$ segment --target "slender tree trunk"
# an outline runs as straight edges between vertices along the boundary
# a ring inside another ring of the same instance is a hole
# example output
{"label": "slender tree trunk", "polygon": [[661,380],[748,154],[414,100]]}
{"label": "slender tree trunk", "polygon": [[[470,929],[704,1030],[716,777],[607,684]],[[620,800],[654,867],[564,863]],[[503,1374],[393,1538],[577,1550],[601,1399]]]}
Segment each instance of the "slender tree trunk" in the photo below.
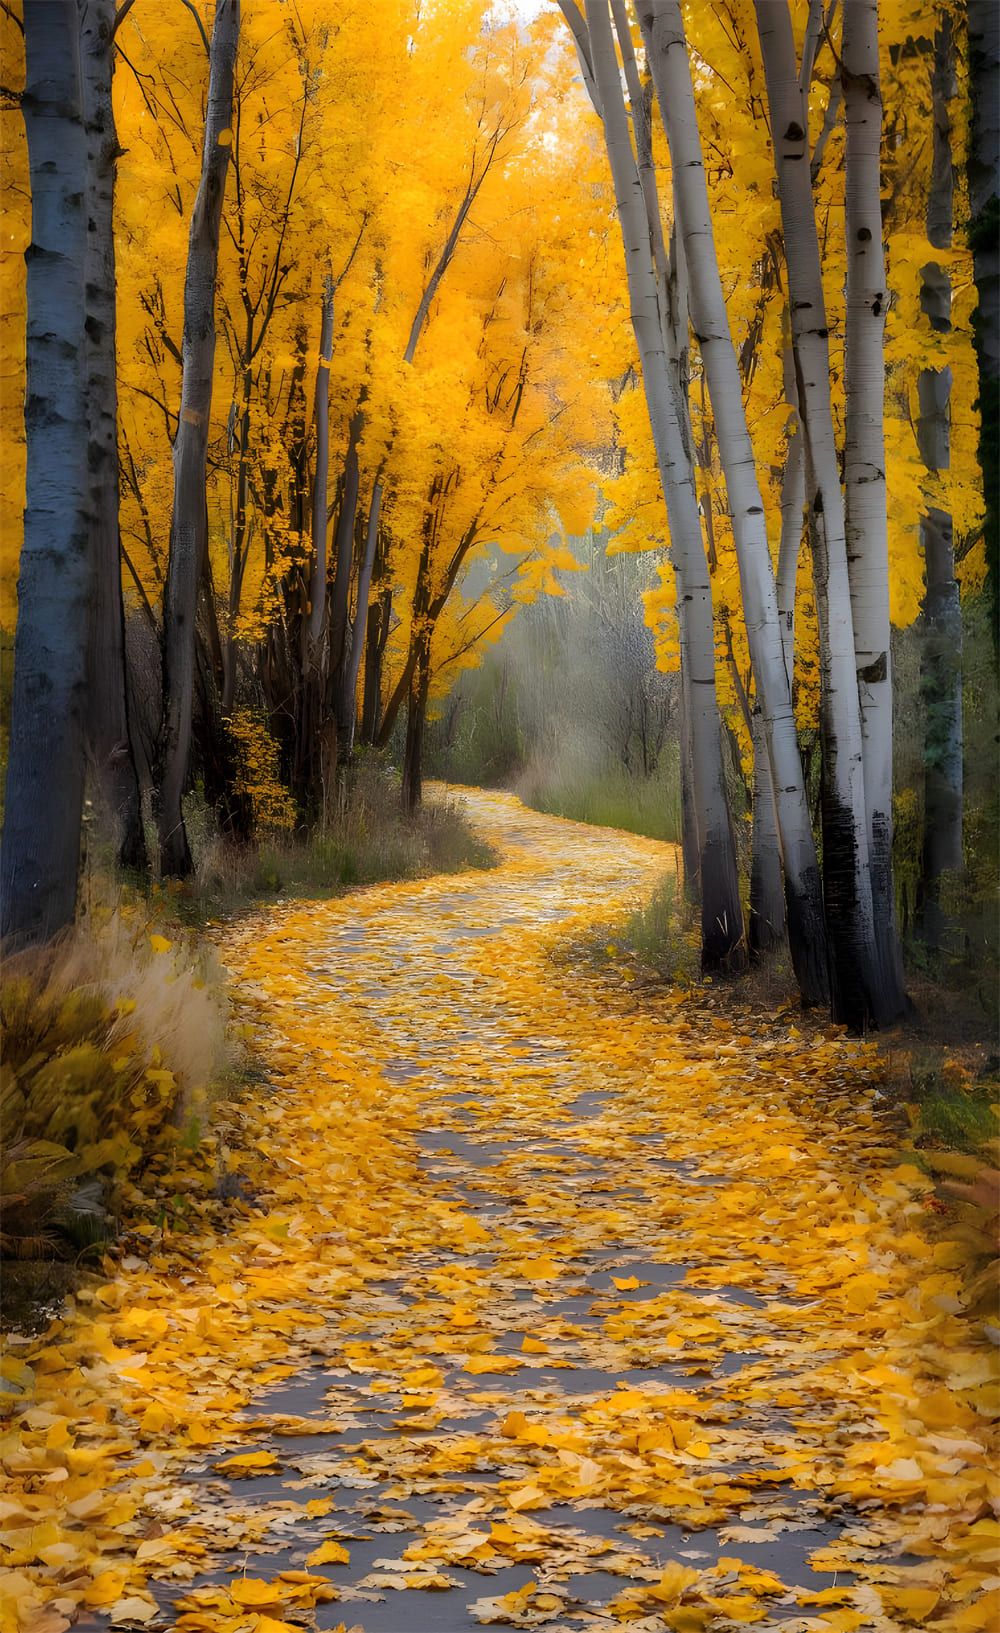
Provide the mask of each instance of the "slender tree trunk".
{"label": "slender tree trunk", "polygon": [[117,434],[116,329],[116,293],[113,219],[116,160],[119,151],[112,104],[112,36],[115,18],[115,0],[79,0],[82,86],[88,154],[88,258],[86,278],[90,501],[93,582],[88,652],[88,750],[95,768],[98,797],[110,822],[117,856],[124,866],[145,868],[146,854],[139,789],[128,718],[125,671],[125,641],[119,533],[119,480]]}
{"label": "slender tree trunk", "polygon": [[784,237],[799,411],[805,439],[809,518],[820,641],[824,884],[833,1016],[860,1032],[879,1018],[890,1019],[881,1000],[871,888],[862,738],[842,494],[832,413],[828,333],[809,160],[808,116],[805,96],[800,87],[792,27],[786,0],[754,0],[763,59]]}
{"label": "slender tree trunk", "polygon": [[326,616],[329,453],[329,394],[334,322],[334,287],[332,271],[328,268],[324,279],[319,352],[314,397],[314,418],[316,430],[316,448],[311,510],[312,567],[308,634],[311,648],[318,648]]}
{"label": "slender tree trunk", "polygon": [[409,815],[420,805],[422,797],[422,754],[425,723],[431,676],[429,631],[418,635],[416,643],[414,670],[408,694],[407,725],[402,772],[402,802],[404,811]]}
{"label": "slender tree trunk", "polygon": [[784,870],[790,950],[803,998],[810,1003],[825,1003],[828,995],[822,886],[810,820],[781,634],[775,580],[768,545],[766,519],[744,408],[739,368],[731,337],[716,252],[687,46],[678,0],[640,0],[638,15],[671,155],[674,206],[687,260],[689,307],[707,378],[730,511],[740,579],[743,610],[760,712],[753,740],[770,762],[760,785],[773,790],[773,804],[766,815],[776,817]]}
{"label": "slender tree trunk", "polygon": [[979,460],[982,471],[986,511],[985,530],[988,593],[992,607],[994,639],[1000,639],[1000,397],[1000,11],[993,0],[969,0],[966,8],[968,41],[971,124],[967,170],[970,216],[968,231],[979,307],[973,319],[978,363],[980,425]]}
{"label": "slender tree trunk", "polygon": [[878,0],[854,0],[844,7],[841,70],[846,132],[845,168],[847,285],[844,376],[846,419],[844,458],[845,527],[856,667],[860,694],[864,776],[876,966],[875,1008],[879,1023],[889,1023],[903,1014],[906,1006],[902,957],[897,930],[892,864],[893,717],[887,502],[884,429],[884,333],[887,304],[880,193],[882,114],[878,45]]}
{"label": "slender tree trunk", "polygon": [[380,733],[382,710],[382,669],[392,614],[392,586],[383,582],[374,602],[370,601],[366,629],[366,644],[363,692],[362,739],[365,744],[375,745]]}
{"label": "slender tree trunk", "polygon": [[753,712],[754,762],[752,805],[752,852],[749,897],[748,943],[752,955],[760,956],[784,941],[786,929],[781,850],[770,761],[763,738],[762,710],[756,706]]}
{"label": "slender tree trunk", "polygon": [[20,567],[5,821],[0,866],[0,932],[10,947],[45,942],[72,920],[75,910],[83,798],[87,639],[91,577],[86,370],[87,167],[83,115],[78,14],[75,0],[25,7],[26,78],[22,106],[27,141],[32,202],[31,245],[26,253],[27,311],[25,430],[27,447],[26,500]]}
{"label": "slender tree trunk", "polygon": [[334,578],[330,596],[329,623],[329,672],[332,678],[342,665],[350,637],[349,612],[355,536],[359,498],[360,480],[358,445],[365,428],[365,415],[360,406],[351,417],[339,498],[339,506],[335,540]]}
{"label": "slender tree trunk", "polygon": [[790,695],[794,703],[794,656],[795,610],[798,567],[803,529],[803,515],[805,503],[805,472],[802,430],[797,423],[789,437],[782,479],[781,500],[781,524],[776,581],[778,612],[786,673]]}
{"label": "slender tree trunk", "polygon": [[[930,947],[943,948],[956,935],[942,907],[941,884],[944,874],[963,867],[962,613],[955,572],[952,516],[931,504],[921,518],[920,528],[925,567],[925,594],[922,606],[921,689],[924,705],[924,834],[918,932]],[[958,95],[950,15],[939,17],[931,81],[933,114],[933,165],[927,208],[927,238],[934,249],[950,249],[953,236],[954,184],[949,103]],[[935,474],[950,466],[951,370],[924,370],[918,375],[917,445],[926,467]],[[933,260],[922,269],[921,308],[937,333],[951,330],[951,280],[948,270]]]}
{"label": "slender tree trunk", "polygon": [[958,587],[955,579],[952,520],[949,514],[932,508],[921,519],[921,537],[924,548],[926,588],[922,608],[921,690],[925,709],[924,746],[924,843],[918,931],[930,947],[946,947],[955,934],[941,903],[941,886],[943,875],[963,868],[962,731],[962,618]]}
{"label": "slender tree trunk", "polygon": [[168,572],[164,600],[163,659],[164,708],[159,751],[158,822],[161,873],[184,877],[192,866],[180,801],[187,779],[191,740],[197,600],[203,559],[207,548],[206,474],[216,332],[214,313],[220,227],[230,151],[234,77],[240,22],[240,0],[216,0],[210,55],[208,98],[201,179],[192,215],[185,285],[181,405],[174,447],[174,491]]}
{"label": "slender tree trunk", "polygon": [[355,614],[352,624],[352,636],[338,680],[339,687],[335,702],[341,758],[348,759],[353,751],[356,722],[356,694],[362,656],[365,647],[362,632],[367,633],[371,582],[377,549],[383,492],[383,481],[381,470],[375,482],[368,513],[364,554],[358,580]]}
{"label": "slender tree trunk", "polygon": [[[642,362],[644,389],[668,515],[672,557],[678,582],[678,613],[682,634],[682,658],[687,657],[694,802],[698,831],[703,964],[706,969],[738,965],[744,957],[743,930],[734,844],[725,793],[716,689],[711,587],[701,536],[690,429],[681,379],[679,326],[686,328],[686,308],[671,315],[662,312],[653,261],[645,200],[631,144],[606,0],[588,0],[586,11],[587,65],[603,126],[622,233],[634,330]],[[572,0],[560,0],[564,14],[577,13]],[[668,357],[666,337],[672,329],[676,351]]]}

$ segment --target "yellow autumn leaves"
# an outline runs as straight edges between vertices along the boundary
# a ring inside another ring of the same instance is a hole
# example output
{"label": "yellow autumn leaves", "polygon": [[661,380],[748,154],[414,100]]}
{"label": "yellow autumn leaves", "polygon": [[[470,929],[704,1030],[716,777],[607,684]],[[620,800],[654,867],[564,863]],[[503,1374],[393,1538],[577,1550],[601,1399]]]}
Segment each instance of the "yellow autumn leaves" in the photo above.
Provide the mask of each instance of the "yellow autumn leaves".
{"label": "yellow autumn leaves", "polygon": [[[219,1105],[209,1139],[172,1178],[185,1203],[173,1229],[136,1213],[123,1252],[42,1338],[14,1340],[3,1363],[6,1572],[2,1633],[66,1628],[81,1605],[141,1626],[159,1603],[190,1633],[265,1633],[309,1621],[326,1600],[462,1589],[453,1573],[531,1565],[532,1583],[469,1593],[471,1615],[519,1626],[696,1630],[782,1618],[817,1633],[930,1625],[940,1633],[972,1633],[990,1613],[998,1535],[990,1470],[996,1355],[966,1308],[954,1241],[937,1236],[925,1203],[931,1186],[880,1115],[874,1050],[788,1014],[724,1016],[711,992],[641,994],[547,949],[646,890],[672,856],[668,847],[525,813],[509,796],[475,795],[475,820],[508,857],[496,873],[379,887],[352,899],[284,908],[222,932],[224,955],[267,1076],[240,1099]],[[827,1524],[823,1546],[792,1573],[761,1563],[760,1544]],[[301,1414],[269,1409],[267,1390],[329,1367]],[[365,1568],[353,1536],[402,1529],[397,1555]],[[240,1182],[225,1233],[208,1195],[220,1175]],[[285,1572],[243,1563],[278,1540],[296,1551]],[[413,1492],[436,1504],[430,1519],[385,1506]],[[186,1475],[198,1470],[232,1494],[222,1503]],[[585,1580],[594,1569],[619,1579],[599,1600]],[[688,1556],[664,1535],[683,1526]]]}

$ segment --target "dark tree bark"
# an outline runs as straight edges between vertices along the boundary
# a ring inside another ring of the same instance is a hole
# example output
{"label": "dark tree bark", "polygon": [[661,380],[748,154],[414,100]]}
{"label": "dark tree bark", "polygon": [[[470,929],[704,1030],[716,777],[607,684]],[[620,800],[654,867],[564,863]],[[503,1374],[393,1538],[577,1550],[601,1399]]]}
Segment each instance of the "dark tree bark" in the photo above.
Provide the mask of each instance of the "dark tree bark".
{"label": "dark tree bark", "polygon": [[967,15],[971,120],[968,172],[970,216],[969,237],[979,301],[974,323],[979,373],[979,405],[981,420],[979,452],[986,506],[987,585],[993,612],[992,628],[997,639],[1000,604],[1000,14],[994,0],[968,0]]}
{"label": "dark tree bark", "polygon": [[85,325],[85,278],[87,259],[87,172],[80,63],[79,24],[75,0],[25,7],[26,82],[22,105],[27,139],[32,200],[32,235],[27,253],[27,320],[25,430],[27,447],[26,498],[18,590],[19,599],[0,887],[0,932],[13,946],[45,942],[72,920],[75,911],[84,779],[84,739],[88,605],[91,580]]}
{"label": "dark tree bark", "polygon": [[[918,930],[929,946],[942,947],[951,933],[941,903],[942,874],[963,866],[962,664],[963,624],[955,570],[952,516],[931,505],[920,521],[926,586],[922,609],[921,691],[924,705],[924,834]],[[951,18],[944,13],[936,30],[931,81],[933,116],[933,168],[926,215],[927,238],[933,249],[949,249],[953,241],[953,188],[950,103],[958,95]],[[926,467],[936,473],[950,466],[951,370],[924,369],[918,376],[917,444]],[[936,333],[951,330],[951,282],[948,270],[932,260],[922,270],[921,306]]]}
{"label": "dark tree bark", "polygon": [[87,679],[88,706],[87,748],[95,771],[98,797],[112,832],[118,859],[125,866],[141,868],[147,864],[140,796],[127,709],[125,676],[124,623],[119,532],[119,483],[117,426],[115,249],[113,231],[114,191],[118,145],[112,102],[114,0],[77,0],[80,17],[81,69],[88,170],[88,242],[85,296],[92,568],[93,572]]}
{"label": "dark tree bark", "polygon": [[208,103],[201,180],[192,215],[185,285],[181,408],[174,446],[174,503],[170,539],[170,555],[164,599],[163,658],[164,707],[159,752],[158,807],[157,813],[161,873],[184,877],[193,867],[180,805],[187,778],[191,740],[197,603],[203,562],[207,548],[206,469],[216,332],[215,301],[220,226],[231,144],[234,74],[240,22],[240,0],[217,0],[210,52]]}

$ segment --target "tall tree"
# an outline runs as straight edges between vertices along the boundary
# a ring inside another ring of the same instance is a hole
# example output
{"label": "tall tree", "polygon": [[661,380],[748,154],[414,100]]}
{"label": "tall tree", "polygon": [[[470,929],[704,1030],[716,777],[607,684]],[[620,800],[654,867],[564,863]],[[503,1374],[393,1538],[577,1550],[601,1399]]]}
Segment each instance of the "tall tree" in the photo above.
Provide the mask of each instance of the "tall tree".
{"label": "tall tree", "polygon": [[146,853],[139,788],[131,740],[125,684],[125,629],[120,557],[114,218],[115,176],[119,150],[112,100],[115,0],[78,0],[81,37],[81,66],[88,167],[88,257],[85,284],[90,503],[92,566],[87,698],[87,748],[94,768],[98,795],[111,828],[119,861],[130,867],[145,867]]}
{"label": "tall tree", "polygon": [[686,300],[676,281],[683,255],[675,257],[670,284],[663,261],[658,202],[651,196],[647,164],[641,170],[631,140],[606,0],[587,0],[585,18],[573,0],[559,1],[576,43],[584,78],[602,125],[622,234],[634,332],[641,360],[644,391],[669,524],[672,559],[678,583],[678,607],[681,620],[681,669],[692,750],[693,806],[698,837],[703,963],[708,970],[741,959],[743,928],[732,829],[725,793],[716,691],[711,582],[703,544],[694,473],[692,441],[682,372],[687,340]]}
{"label": "tall tree", "polygon": [[821,881],[811,826],[779,622],[776,584],[769,551],[766,515],[745,415],[740,373],[731,335],[717,258],[686,38],[678,0],[639,0],[638,15],[670,152],[674,208],[687,259],[690,314],[709,388],[739,569],[743,608],[758,702],[759,746],[768,764],[759,771],[760,796],[774,806],[784,866],[788,937],[801,993],[812,1004],[827,1001],[828,983]]}
{"label": "tall tree", "polygon": [[800,74],[787,0],[754,0],[764,66],[784,241],[798,397],[806,454],[809,527],[820,634],[824,885],[834,1016],[859,1030],[874,1021],[894,1018],[896,1006],[883,1004],[879,986],[869,858],[862,731],[847,556],[844,507],[832,406],[829,337],[814,200],[809,171],[809,125],[805,88],[811,80],[812,62],[805,60]]}
{"label": "tall tree", "polygon": [[158,753],[157,816],[161,872],[182,877],[191,871],[192,862],[180,803],[188,773],[194,688],[196,611],[207,551],[206,466],[216,338],[215,305],[220,226],[232,137],[233,85],[240,24],[240,0],[216,0],[209,58],[209,80],[201,179],[191,219],[184,302],[183,367],[180,410],[173,448],[174,496],[163,617],[163,716]]}
{"label": "tall tree", "polygon": [[881,201],[882,102],[879,65],[878,0],[854,0],[844,7],[841,48],[841,80],[846,132],[845,167],[845,223],[847,266],[844,372],[845,418],[843,475],[846,548],[857,681],[860,691],[865,806],[875,951],[874,1011],[881,1021],[895,1020],[905,1009],[902,957],[897,930],[892,864],[893,722],[884,405],[885,391],[884,333],[888,306]]}
{"label": "tall tree", "polygon": [[[962,668],[963,627],[959,589],[955,576],[954,527],[951,513],[932,501],[919,520],[925,567],[925,592],[922,610],[921,690],[925,712],[924,749],[924,841],[919,920],[921,933],[932,946],[943,945],[947,924],[940,904],[943,874],[961,869],[963,863]],[[953,242],[954,196],[950,105],[958,95],[952,19],[946,12],[938,17],[930,75],[933,131],[932,165],[926,212],[926,236],[933,251],[950,250]],[[917,383],[919,415],[916,430],[920,456],[935,479],[950,466],[952,370],[948,367],[921,369]],[[935,258],[922,267],[921,307],[935,333],[946,334],[951,330],[952,283],[950,269]]]}
{"label": "tall tree", "polygon": [[987,584],[992,606],[994,634],[1000,629],[1000,391],[1000,14],[992,0],[968,0],[967,17],[971,126],[967,165],[970,213],[969,234],[979,304],[974,326],[978,362],[980,423],[979,457],[986,504],[986,538]]}
{"label": "tall tree", "polygon": [[26,501],[18,587],[19,604],[0,884],[0,933],[16,945],[44,942],[72,920],[76,898],[84,780],[84,736],[88,618],[91,577],[88,457],[89,427],[86,380],[87,161],[76,0],[58,0],[54,4],[24,8],[26,75],[22,105],[28,148],[32,201],[31,243],[27,252]]}

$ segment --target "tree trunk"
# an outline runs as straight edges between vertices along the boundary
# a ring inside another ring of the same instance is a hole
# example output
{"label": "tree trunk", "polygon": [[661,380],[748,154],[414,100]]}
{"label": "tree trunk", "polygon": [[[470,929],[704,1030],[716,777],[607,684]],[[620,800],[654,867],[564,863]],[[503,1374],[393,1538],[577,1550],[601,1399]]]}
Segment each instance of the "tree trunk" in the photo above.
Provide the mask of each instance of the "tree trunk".
{"label": "tree trunk", "polygon": [[362,742],[371,746],[376,744],[380,732],[382,709],[382,667],[389,634],[392,611],[392,584],[384,583],[374,602],[370,602],[366,627],[366,642],[362,718]]}
{"label": "tree trunk", "polygon": [[312,567],[308,634],[311,649],[318,649],[326,616],[329,452],[329,392],[332,357],[334,318],[334,287],[332,271],[328,268],[324,281],[321,320],[321,331],[314,399],[314,416],[316,431],[316,448],[311,510]]}
{"label": "tree trunk", "polygon": [[[686,310],[663,313],[655,275],[645,201],[633,151],[605,0],[587,0],[586,17],[589,62],[613,180],[625,255],[633,325],[642,363],[644,389],[668,515],[672,558],[678,582],[678,615],[681,626],[682,660],[686,657],[692,752],[693,798],[698,833],[703,967],[707,970],[740,964],[744,958],[743,929],[734,844],[725,794],[715,673],[711,588],[701,535],[690,428],[681,377],[681,323],[686,331]],[[571,0],[561,0],[564,13],[575,10]],[[673,334],[672,354],[668,356],[666,336]]]}
{"label": "tree trunk", "polygon": [[240,0],[216,0],[210,55],[208,99],[201,179],[192,215],[185,285],[181,406],[173,452],[174,491],[168,571],[164,599],[163,658],[164,707],[159,750],[158,823],[161,873],[185,876],[193,868],[180,804],[187,778],[191,736],[197,602],[202,563],[207,547],[206,472],[216,333],[214,313],[220,227],[231,141],[234,75],[240,23]]}
{"label": "tree trunk", "polygon": [[1000,92],[1000,14],[994,0],[967,0],[967,20],[971,122],[967,170],[970,214],[968,233],[979,305],[973,324],[978,361],[980,426],[979,459],[984,484],[987,588],[993,612],[992,625],[996,641],[1000,630],[1000,391]]}
{"label": "tree trunk", "polygon": [[841,75],[846,127],[845,216],[847,275],[844,378],[846,418],[844,460],[845,528],[855,655],[861,710],[865,798],[876,962],[876,1013],[881,1024],[900,1018],[906,1006],[902,957],[897,930],[892,863],[893,717],[887,502],[884,429],[884,333],[887,304],[880,193],[880,160],[882,121],[878,44],[878,0],[854,0],[844,8]]}
{"label": "tree trunk", "polygon": [[351,418],[340,491],[335,543],[334,579],[330,595],[328,672],[332,678],[342,666],[350,640],[349,611],[360,481],[358,445],[365,428],[365,414],[359,406]]}
{"label": "tree trunk", "polygon": [[25,426],[27,448],[26,499],[20,569],[5,820],[0,865],[0,932],[11,947],[44,942],[73,920],[76,899],[84,778],[83,738],[86,712],[86,660],[91,577],[85,334],[85,287],[87,260],[87,173],[80,62],[79,22],[75,0],[24,8],[26,76],[22,107],[27,140],[32,201],[31,243],[26,253],[27,315]]}
{"label": "tree trunk", "polygon": [[770,761],[760,785],[773,791],[772,819],[776,817],[784,870],[790,952],[804,1000],[824,1004],[828,996],[822,888],[808,808],[781,633],[774,573],[770,558],[765,515],[744,408],[739,368],[732,342],[716,252],[686,39],[678,0],[640,0],[639,18],[671,157],[674,207],[687,261],[689,308],[707,379],[726,486],[741,586],[741,596],[758,702],[754,743]]}
{"label": "tree trunk", "polygon": [[430,635],[426,632],[417,637],[414,670],[408,693],[407,725],[402,774],[402,803],[404,812],[411,815],[422,801],[422,751],[431,674],[430,657]]}
{"label": "tree trunk", "polygon": [[781,528],[776,578],[777,601],[786,675],[793,706],[795,697],[794,647],[797,576],[803,529],[803,516],[805,501],[805,478],[803,436],[797,421],[789,436],[782,479],[781,500]]}
{"label": "tree trunk", "polygon": [[92,572],[87,684],[88,701],[87,746],[96,772],[97,794],[109,822],[118,860],[126,867],[144,868],[147,864],[140,795],[127,710],[124,623],[119,534],[119,480],[117,439],[116,294],[113,218],[116,163],[119,150],[112,106],[112,35],[115,18],[115,0],[80,0],[81,69],[88,166],[88,258],[86,278],[89,454]]}
{"label": "tree trunk", "polygon": [[810,528],[820,641],[824,885],[833,1017],[861,1032],[878,1019],[891,1019],[882,1000],[878,976],[864,783],[863,750],[843,504],[831,401],[829,347],[814,204],[809,171],[808,118],[805,94],[800,89],[793,34],[786,0],[754,0],[764,67],[783,229],[799,411],[805,441]]}
{"label": "tree trunk", "polygon": [[[921,518],[920,528],[925,567],[925,594],[922,606],[921,689],[924,705],[924,834],[918,932],[930,947],[942,948],[955,939],[940,900],[942,875],[963,867],[962,613],[955,573],[952,517],[932,504]],[[926,221],[928,240],[934,249],[950,249],[953,236],[954,190],[949,102],[958,95],[950,15],[942,14],[936,31],[932,87],[934,152]],[[919,372],[917,440],[921,457],[929,470],[936,473],[950,466],[951,370],[926,370]],[[949,271],[932,261],[922,269],[921,307],[936,332],[947,333],[951,328],[951,281]]]}
{"label": "tree trunk", "polygon": [[954,568],[952,521],[949,514],[931,508],[921,520],[921,537],[924,548],[926,587],[922,608],[921,690],[925,708],[924,745],[924,835],[922,877],[918,927],[921,938],[934,948],[945,947],[955,934],[940,903],[942,875],[963,868],[962,823],[962,615]]}
{"label": "tree trunk", "polygon": [[365,647],[362,632],[367,633],[371,582],[377,549],[383,491],[383,481],[381,471],[375,482],[368,512],[364,555],[358,579],[356,605],[350,643],[337,678],[338,688],[335,696],[334,709],[338,725],[339,752],[341,759],[348,759],[353,751],[356,722],[356,695],[362,655]]}
{"label": "tree trunk", "polygon": [[[786,928],[780,840],[770,762],[763,739],[762,712],[758,705],[753,712],[754,762],[752,805],[752,852],[749,896],[748,943],[751,954],[758,957],[785,941]],[[812,1000],[818,1002],[829,994],[823,994]]]}

